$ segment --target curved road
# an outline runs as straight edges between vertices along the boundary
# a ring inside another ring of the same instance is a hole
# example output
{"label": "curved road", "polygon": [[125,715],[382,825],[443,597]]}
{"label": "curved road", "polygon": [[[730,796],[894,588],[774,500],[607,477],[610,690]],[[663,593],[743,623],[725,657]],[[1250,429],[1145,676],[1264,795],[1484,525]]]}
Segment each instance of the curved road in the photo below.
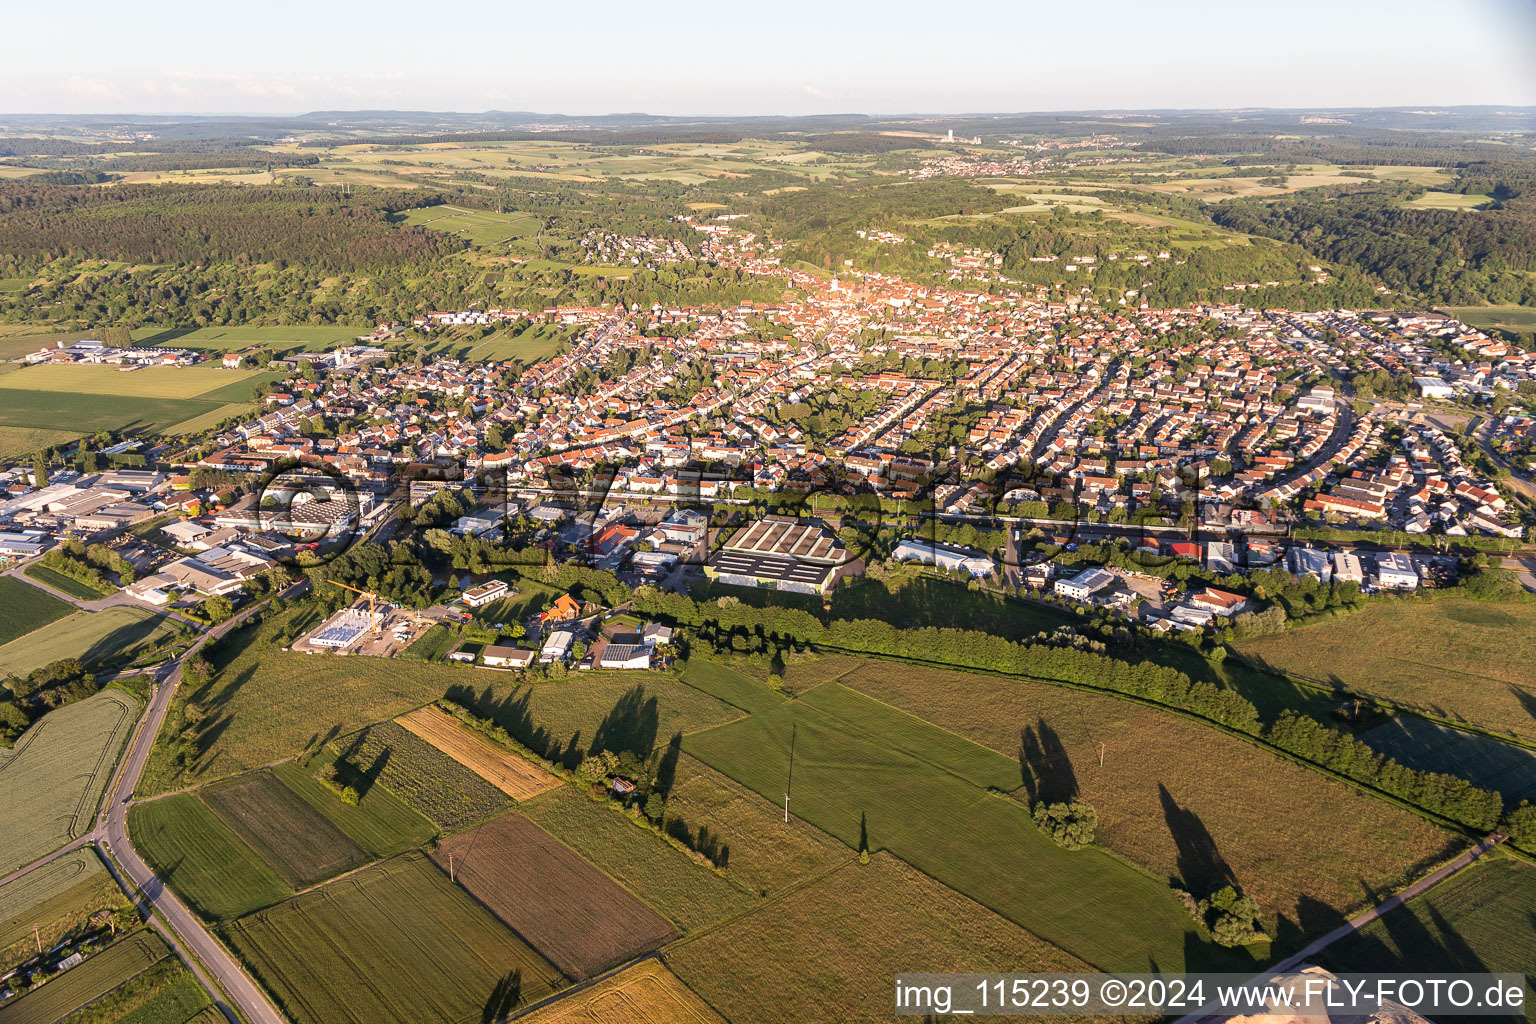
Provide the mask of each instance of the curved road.
{"label": "curved road", "polygon": [[[179,683],[184,661],[210,640],[220,638],[263,605],[257,604],[206,633],[165,675],[153,689],[151,700],[100,812],[95,830],[87,837],[97,839],[126,876],[126,885],[144,915],[151,907],[162,916],[165,926],[151,916],[151,920],[188,958],[203,984],[212,991],[217,1005],[232,1022],[240,1020],[222,996],[225,992],[248,1024],[287,1024],[283,1016],[216,938],[159,879],[133,848],[127,822],[130,802]],[[286,589],[281,596],[290,597],[309,586],[307,578]],[[210,974],[218,986],[209,985]]]}

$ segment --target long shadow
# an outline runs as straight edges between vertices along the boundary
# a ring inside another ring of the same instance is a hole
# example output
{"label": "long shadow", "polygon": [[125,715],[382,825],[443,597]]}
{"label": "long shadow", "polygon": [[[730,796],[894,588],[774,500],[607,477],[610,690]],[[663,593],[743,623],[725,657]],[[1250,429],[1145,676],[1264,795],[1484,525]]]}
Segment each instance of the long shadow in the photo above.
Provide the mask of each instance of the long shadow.
{"label": "long shadow", "polygon": [[1536,695],[1520,687],[1509,685],[1510,691],[1526,712],[1536,719]]}
{"label": "long shadow", "polygon": [[680,731],[673,734],[658,764],[653,785],[653,789],[665,800],[669,798],[675,781],[676,770],[680,756],[683,737]]}
{"label": "long shadow", "polygon": [[597,728],[590,746],[592,754],[604,751],[631,752],[643,758],[648,756],[654,750],[659,723],[659,704],[654,696],[647,696],[644,685],[640,683],[622,695]]}
{"label": "long shadow", "polygon": [[1177,849],[1176,869],[1179,874],[1175,880],[1187,891],[1200,898],[1223,884],[1236,883],[1230,866],[1221,855],[1213,836],[1194,812],[1179,806],[1165,786],[1159,782],[1159,794],[1168,827]]}
{"label": "long shadow", "polygon": [[492,1024],[509,1014],[521,1001],[522,972],[520,968],[510,972],[496,982],[482,1009],[481,1024]]}
{"label": "long shadow", "polygon": [[450,686],[445,695],[447,699],[466,707],[505,729],[509,735],[540,756],[574,769],[581,759],[579,730],[566,744],[559,743],[547,730],[534,722],[529,707],[533,691],[531,687],[519,687],[498,700],[490,685],[477,695],[473,688],[462,685]]}
{"label": "long shadow", "polygon": [[1021,730],[1019,758],[1022,782],[1031,803],[1042,801],[1047,803],[1068,802],[1078,797],[1080,790],[1072,762],[1058,734],[1040,717],[1034,727],[1027,726]]}

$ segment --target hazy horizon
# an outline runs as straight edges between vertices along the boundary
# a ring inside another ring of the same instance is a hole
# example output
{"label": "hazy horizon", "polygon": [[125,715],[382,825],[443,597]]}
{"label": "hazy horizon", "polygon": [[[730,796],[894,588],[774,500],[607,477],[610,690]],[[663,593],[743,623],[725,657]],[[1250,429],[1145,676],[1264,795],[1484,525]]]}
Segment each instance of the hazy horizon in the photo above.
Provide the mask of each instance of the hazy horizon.
{"label": "hazy horizon", "polygon": [[84,0],[62,30],[54,12],[27,6],[11,12],[12,38],[60,42],[20,49],[0,71],[0,110],[48,115],[220,115],[328,110],[501,111],[643,111],[659,117],[806,116],[866,111],[1070,111],[1536,105],[1536,4],[1528,0],[1470,0],[1454,10],[1425,0],[1338,2],[1299,0],[1280,12],[1267,4],[1180,0],[1152,8],[1130,0],[1103,0],[1089,20],[1066,5],[983,1],[950,18],[914,3],[823,5],[791,0],[768,12],[741,11],[685,0],[662,13],[601,1],[571,19],[560,9],[513,9],[473,0],[429,21],[418,6],[388,0],[362,12],[352,6],[279,0],[262,8],[211,8],[181,0],[158,4],[154,11]]}

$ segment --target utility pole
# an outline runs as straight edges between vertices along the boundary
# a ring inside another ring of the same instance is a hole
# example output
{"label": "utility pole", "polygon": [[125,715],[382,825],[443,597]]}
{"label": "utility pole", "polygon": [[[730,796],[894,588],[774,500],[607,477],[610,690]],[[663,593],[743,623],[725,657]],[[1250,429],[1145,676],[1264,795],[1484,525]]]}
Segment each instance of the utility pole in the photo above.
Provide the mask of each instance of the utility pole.
{"label": "utility pole", "polygon": [[38,931],[38,927],[35,923],[33,928],[34,936],[34,941],[35,941],[38,954],[42,954],[42,949],[40,941],[40,937]]}
{"label": "utility pole", "polygon": [[1105,744],[1101,741],[1099,755],[1099,766],[1103,768],[1105,749]]}
{"label": "utility pole", "polygon": [[786,783],[784,822],[787,825],[789,821],[789,810],[790,792],[792,780],[794,748],[797,731],[797,725],[792,725],[792,736],[790,752],[788,777]]}

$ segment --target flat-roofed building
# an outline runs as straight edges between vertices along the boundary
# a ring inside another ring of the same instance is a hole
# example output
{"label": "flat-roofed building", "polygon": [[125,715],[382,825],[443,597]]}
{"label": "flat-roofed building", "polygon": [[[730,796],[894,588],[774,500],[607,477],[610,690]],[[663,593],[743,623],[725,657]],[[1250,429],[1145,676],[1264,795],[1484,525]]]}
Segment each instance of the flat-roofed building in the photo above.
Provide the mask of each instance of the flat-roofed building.
{"label": "flat-roofed building", "polygon": [[740,528],[706,563],[703,570],[710,579],[730,585],[826,595],[836,583],[848,560],[847,551],[835,535],[819,520],[777,516],[768,516]]}
{"label": "flat-roofed building", "polygon": [[1396,553],[1386,553],[1376,555],[1376,568],[1379,585],[1384,589],[1396,589],[1401,590],[1416,589],[1420,582],[1420,577],[1411,560],[1408,556]]}
{"label": "flat-roofed building", "polygon": [[1114,574],[1101,567],[1093,567],[1068,579],[1058,580],[1054,585],[1054,592],[1072,600],[1087,600],[1092,594],[1109,586],[1115,582],[1116,578]]}
{"label": "flat-roofed building", "polygon": [[931,564],[947,570],[961,569],[977,577],[984,577],[994,570],[992,559],[980,551],[927,542],[907,539],[898,544],[891,554],[897,561],[916,561],[926,564]]}
{"label": "flat-roofed building", "polygon": [[508,584],[502,580],[490,580],[463,592],[461,599],[465,605],[473,608],[482,606],[505,596],[509,590]]}

